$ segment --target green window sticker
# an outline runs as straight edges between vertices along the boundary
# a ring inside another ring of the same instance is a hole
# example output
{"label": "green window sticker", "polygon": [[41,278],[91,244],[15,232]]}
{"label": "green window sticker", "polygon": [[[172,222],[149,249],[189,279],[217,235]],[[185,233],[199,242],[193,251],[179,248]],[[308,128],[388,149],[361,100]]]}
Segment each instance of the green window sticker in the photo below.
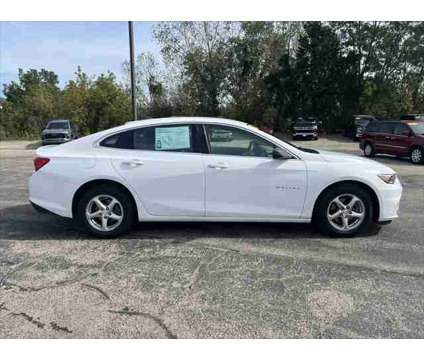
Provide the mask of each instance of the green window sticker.
{"label": "green window sticker", "polygon": [[190,149],[190,131],[189,126],[180,126],[178,127],[163,127],[155,128],[155,150],[167,150]]}

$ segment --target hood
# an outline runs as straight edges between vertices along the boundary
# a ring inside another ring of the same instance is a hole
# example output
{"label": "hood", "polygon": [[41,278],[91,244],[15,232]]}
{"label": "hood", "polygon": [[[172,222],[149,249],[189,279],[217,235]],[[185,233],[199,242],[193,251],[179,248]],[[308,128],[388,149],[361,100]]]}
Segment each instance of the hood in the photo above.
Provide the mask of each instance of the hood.
{"label": "hood", "polygon": [[319,150],[319,156],[325,161],[331,163],[335,163],[342,164],[350,166],[359,166],[363,167],[366,166],[368,170],[375,170],[376,172],[389,174],[391,173],[395,173],[395,171],[389,167],[380,163],[376,161],[355,155],[348,154],[335,152],[331,151],[323,151]]}

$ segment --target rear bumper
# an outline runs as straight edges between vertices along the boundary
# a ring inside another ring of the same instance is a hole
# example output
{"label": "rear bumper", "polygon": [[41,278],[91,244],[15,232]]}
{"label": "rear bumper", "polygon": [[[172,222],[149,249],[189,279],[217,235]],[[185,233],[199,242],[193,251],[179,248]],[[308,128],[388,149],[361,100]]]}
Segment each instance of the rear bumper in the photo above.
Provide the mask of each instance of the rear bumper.
{"label": "rear bumper", "polygon": [[72,211],[71,207],[72,201],[72,196],[75,190],[75,186],[59,176],[56,176],[52,174],[46,175],[43,168],[38,171],[33,173],[29,180],[29,200],[33,205],[37,206],[43,210],[65,217],[72,217]]}

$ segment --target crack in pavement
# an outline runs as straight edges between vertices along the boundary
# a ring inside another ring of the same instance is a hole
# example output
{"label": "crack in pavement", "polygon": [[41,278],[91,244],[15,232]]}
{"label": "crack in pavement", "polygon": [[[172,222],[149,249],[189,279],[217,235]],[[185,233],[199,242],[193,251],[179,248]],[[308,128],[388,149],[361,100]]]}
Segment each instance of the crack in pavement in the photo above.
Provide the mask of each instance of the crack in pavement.
{"label": "crack in pavement", "polygon": [[27,320],[28,321],[35,325],[39,328],[44,328],[45,326],[45,324],[36,319],[35,319],[31,316],[23,312],[18,313],[10,312],[11,316],[20,316]]}
{"label": "crack in pavement", "polygon": [[64,326],[60,326],[56,323],[54,322],[50,322],[50,326],[53,327],[51,328],[57,331],[62,331],[68,333],[72,333],[73,331],[68,329],[68,328]]}
{"label": "crack in pavement", "polygon": [[105,291],[98,287],[90,284],[82,283],[81,282],[81,286],[95,290],[101,294],[102,296],[108,300],[111,300],[110,297]]}
{"label": "crack in pavement", "polygon": [[136,311],[131,311],[126,307],[121,310],[108,310],[108,312],[116,314],[132,316],[142,316],[151,319],[165,331],[167,338],[172,339],[177,339],[177,336],[171,332],[169,328],[167,327],[162,319],[158,317],[148,313]]}

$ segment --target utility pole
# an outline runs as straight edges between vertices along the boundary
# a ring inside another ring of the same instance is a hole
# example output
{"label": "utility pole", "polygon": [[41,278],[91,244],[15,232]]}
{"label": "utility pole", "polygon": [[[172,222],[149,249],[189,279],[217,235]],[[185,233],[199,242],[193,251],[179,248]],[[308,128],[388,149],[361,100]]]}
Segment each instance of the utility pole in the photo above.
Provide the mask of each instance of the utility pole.
{"label": "utility pole", "polygon": [[135,71],[134,50],[134,43],[133,22],[131,21],[128,22],[129,36],[130,60],[131,83],[131,88],[132,106],[133,120],[137,120],[136,96],[136,88]]}

